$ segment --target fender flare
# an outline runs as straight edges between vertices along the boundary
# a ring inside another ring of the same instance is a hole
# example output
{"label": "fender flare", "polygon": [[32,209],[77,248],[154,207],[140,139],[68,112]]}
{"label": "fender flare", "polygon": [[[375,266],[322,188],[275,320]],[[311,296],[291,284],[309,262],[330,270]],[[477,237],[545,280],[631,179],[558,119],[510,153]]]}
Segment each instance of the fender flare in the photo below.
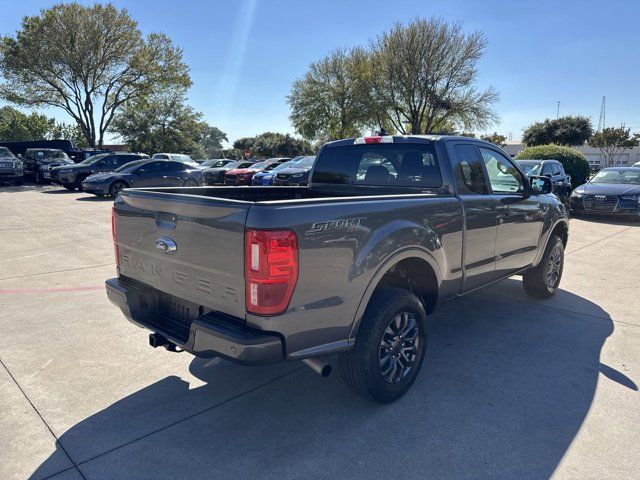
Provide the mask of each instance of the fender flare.
{"label": "fender flare", "polygon": [[535,260],[534,266],[537,266],[542,258],[550,240],[552,232],[556,229],[559,224],[564,224],[567,230],[567,236],[569,229],[569,221],[565,218],[558,218],[552,225],[549,229],[545,236],[544,243],[544,247],[540,248],[537,256]]}
{"label": "fender flare", "polygon": [[380,281],[387,271],[400,262],[409,258],[416,258],[426,261],[435,273],[439,289],[442,282],[442,275],[439,267],[434,257],[428,250],[420,248],[411,247],[396,252],[382,263],[370,280],[359,303],[354,317],[349,335],[348,342],[349,348],[353,345],[363,317],[366,309],[373,294]]}

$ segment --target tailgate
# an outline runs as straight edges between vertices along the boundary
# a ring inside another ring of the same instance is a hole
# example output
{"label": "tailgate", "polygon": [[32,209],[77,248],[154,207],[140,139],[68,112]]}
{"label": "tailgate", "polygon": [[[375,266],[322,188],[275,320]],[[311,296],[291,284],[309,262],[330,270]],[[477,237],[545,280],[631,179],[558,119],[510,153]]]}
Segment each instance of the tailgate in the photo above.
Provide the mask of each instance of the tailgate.
{"label": "tailgate", "polygon": [[116,244],[120,255],[120,274],[144,283],[161,291],[204,307],[241,318],[245,318],[244,283],[244,231],[246,216],[252,203],[216,198],[206,198],[187,195],[139,190],[128,190],[121,193],[115,205]]}

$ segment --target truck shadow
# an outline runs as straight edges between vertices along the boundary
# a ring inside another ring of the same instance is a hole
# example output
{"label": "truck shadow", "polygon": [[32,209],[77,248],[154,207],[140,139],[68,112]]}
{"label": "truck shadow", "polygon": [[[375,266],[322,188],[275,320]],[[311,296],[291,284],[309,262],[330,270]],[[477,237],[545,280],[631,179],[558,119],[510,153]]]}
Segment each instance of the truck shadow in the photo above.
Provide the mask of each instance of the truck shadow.
{"label": "truck shadow", "polygon": [[[591,405],[600,372],[623,388],[638,389],[635,383],[619,371],[600,362],[601,347],[614,328],[610,316],[596,304],[565,291],[558,292],[558,299],[580,314],[528,300],[517,280],[510,280],[442,307],[431,319],[429,349],[420,376],[407,396],[392,405],[375,405],[348,392],[336,373],[326,380],[297,365],[244,368],[219,360],[193,359],[189,372],[205,384],[170,376],[124,398],[73,426],[59,440],[87,478],[164,478],[168,477],[263,478],[360,478],[550,478],[580,428]],[[238,394],[230,386],[241,381],[253,382],[265,374],[269,379]],[[50,475],[55,454],[33,474],[32,479]],[[177,405],[182,415],[149,414]],[[132,424],[141,427],[134,434]]]}

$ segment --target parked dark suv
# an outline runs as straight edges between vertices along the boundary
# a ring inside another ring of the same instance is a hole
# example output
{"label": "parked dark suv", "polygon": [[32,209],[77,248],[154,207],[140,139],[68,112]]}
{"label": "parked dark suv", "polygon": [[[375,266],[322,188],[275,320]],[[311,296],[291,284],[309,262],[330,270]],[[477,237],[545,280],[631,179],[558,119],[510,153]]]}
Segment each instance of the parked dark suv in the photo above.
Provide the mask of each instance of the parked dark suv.
{"label": "parked dark suv", "polygon": [[0,146],[0,184],[5,183],[12,183],[17,186],[23,184],[23,162],[18,158],[6,147]]}
{"label": "parked dark suv", "polygon": [[24,175],[32,177],[36,183],[44,183],[50,180],[50,169],[62,165],[73,164],[73,162],[65,152],[59,149],[43,148],[30,148],[25,151],[24,160]]}
{"label": "parked dark suv", "polygon": [[189,187],[202,186],[204,182],[203,174],[200,169],[184,162],[163,160],[150,160],[146,159],[131,162],[111,172],[97,173],[88,177],[83,181],[82,186],[84,191],[100,196],[109,195],[115,198],[119,191],[128,187],[171,187],[182,186]]}
{"label": "parked dark suv", "polygon": [[85,160],[78,164],[68,165],[52,168],[50,172],[52,182],[62,186],[69,190],[77,188],[82,191],[82,182],[89,176],[101,172],[110,172],[130,162],[142,159],[147,157],[141,154],[121,153],[107,153],[96,155]]}
{"label": "parked dark suv", "polygon": [[568,206],[570,195],[572,190],[571,177],[565,173],[563,166],[558,160],[537,160],[516,160],[516,162],[527,176],[546,176],[552,180],[553,192],[560,199],[562,203]]}

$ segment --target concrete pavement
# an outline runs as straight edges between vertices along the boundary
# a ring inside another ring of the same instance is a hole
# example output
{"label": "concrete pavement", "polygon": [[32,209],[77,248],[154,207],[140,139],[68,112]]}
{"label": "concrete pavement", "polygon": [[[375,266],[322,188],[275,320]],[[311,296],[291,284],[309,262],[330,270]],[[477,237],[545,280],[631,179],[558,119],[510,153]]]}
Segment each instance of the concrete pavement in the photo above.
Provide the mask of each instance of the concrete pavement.
{"label": "concrete pavement", "polygon": [[640,224],[572,219],[561,292],[549,301],[528,298],[515,278],[447,305],[432,317],[430,345],[423,369],[412,390],[401,400],[389,406],[377,406],[349,393],[336,374],[324,380],[298,363],[248,369],[219,360],[205,360],[148,348],[146,332],[128,323],[106,298],[102,283],[115,273],[109,221],[111,202],[51,187],[25,186],[21,188],[0,187],[0,246],[0,478],[110,479],[119,478],[381,478],[637,478],[640,467],[640,394],[640,303],[638,281],[640,266]]}

